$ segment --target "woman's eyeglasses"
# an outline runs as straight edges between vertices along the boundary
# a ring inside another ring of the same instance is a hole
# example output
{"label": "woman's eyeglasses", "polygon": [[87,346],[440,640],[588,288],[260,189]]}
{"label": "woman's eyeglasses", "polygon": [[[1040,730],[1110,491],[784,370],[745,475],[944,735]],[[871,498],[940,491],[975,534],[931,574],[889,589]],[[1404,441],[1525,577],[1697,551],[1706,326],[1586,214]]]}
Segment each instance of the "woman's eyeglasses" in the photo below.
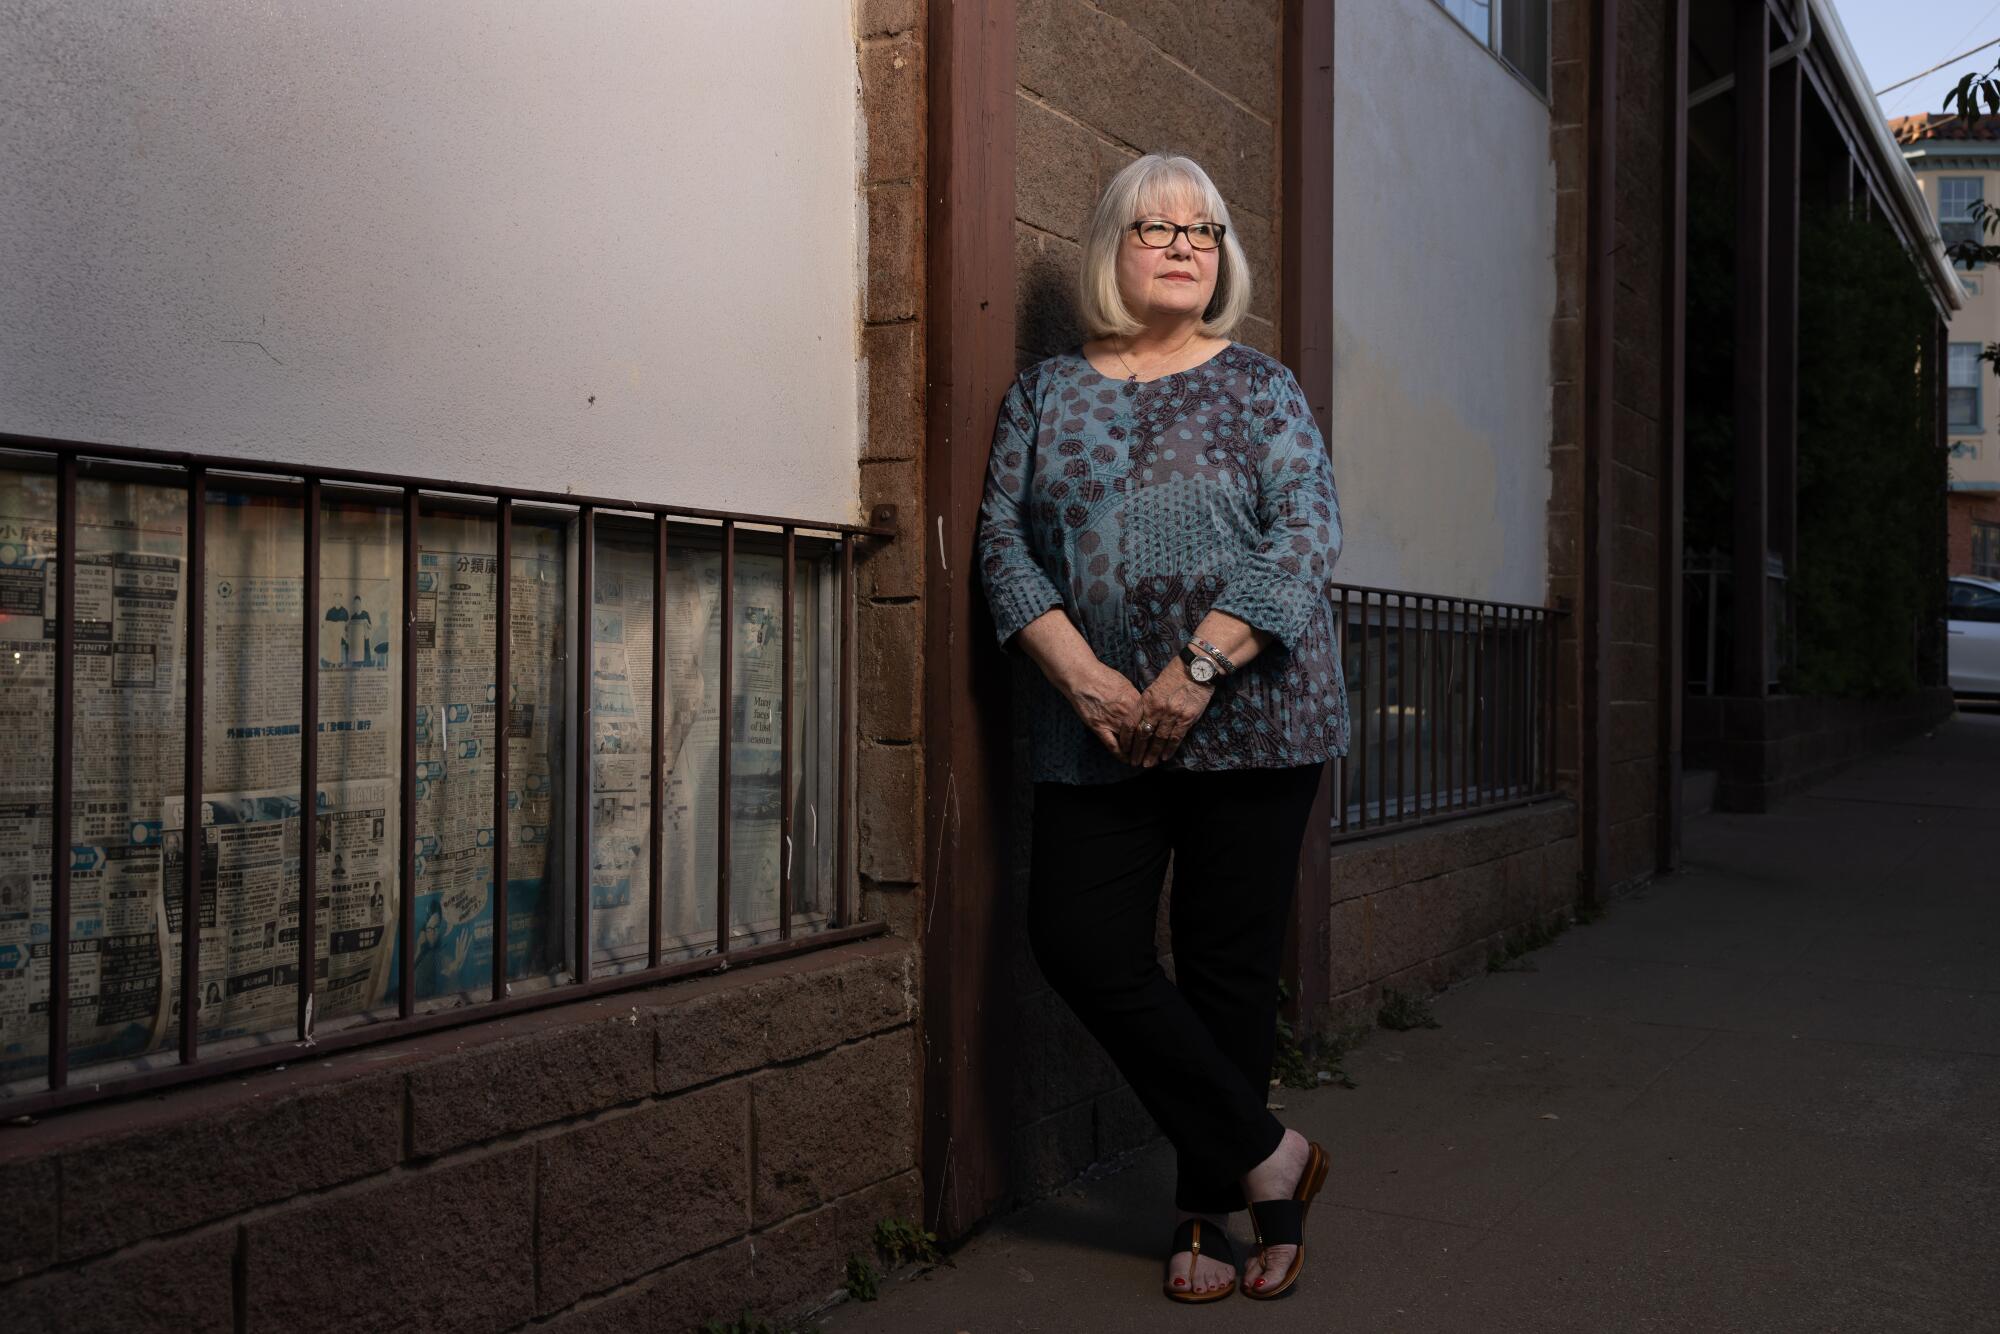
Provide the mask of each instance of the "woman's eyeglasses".
{"label": "woman's eyeglasses", "polygon": [[1227,230],[1226,225],[1209,222],[1181,225],[1158,219],[1145,219],[1130,224],[1130,229],[1136,233],[1141,244],[1149,248],[1167,248],[1179,235],[1185,235],[1191,248],[1200,251],[1213,251],[1219,246]]}

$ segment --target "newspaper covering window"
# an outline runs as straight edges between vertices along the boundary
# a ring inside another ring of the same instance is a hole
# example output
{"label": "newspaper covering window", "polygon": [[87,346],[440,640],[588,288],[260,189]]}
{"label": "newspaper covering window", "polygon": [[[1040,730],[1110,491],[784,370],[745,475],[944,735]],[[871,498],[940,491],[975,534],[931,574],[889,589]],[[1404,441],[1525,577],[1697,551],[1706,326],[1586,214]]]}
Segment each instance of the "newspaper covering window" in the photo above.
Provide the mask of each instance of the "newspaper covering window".
{"label": "newspaper covering window", "polygon": [[[68,1007],[71,1061],[79,1065],[142,1055],[169,1041],[162,1006],[158,898],[164,794],[180,780],[185,495],[178,490],[83,479],[78,485],[74,676],[75,740]],[[56,503],[52,475],[0,472],[0,763],[0,1082],[34,1081],[43,1074],[48,1049],[52,878]]]}
{"label": "newspaper covering window", "polygon": [[[414,990],[420,1000],[487,994],[491,984],[495,930],[492,874],[494,753],[496,725],[497,524],[486,518],[434,513],[421,520],[414,629],[417,657],[415,829]],[[561,847],[566,570],[565,533],[557,524],[517,520],[512,529],[510,664],[506,734],[509,762],[508,823],[507,974],[510,979],[550,979],[563,965],[564,886]]]}
{"label": "newspaper covering window", "polygon": [[[395,868],[400,654],[400,521],[387,507],[326,505],[321,514],[320,603],[312,620],[318,639],[319,747],[311,823],[302,820],[299,688],[306,630],[303,511],[296,497],[210,490],[206,518],[201,826],[197,1032],[201,1045],[295,1040],[299,968],[301,830],[310,830],[304,851],[317,859],[314,1022],[361,1014],[379,1004],[389,981],[398,904]],[[161,1021],[171,1028],[180,1008],[178,957],[182,942],[185,802],[176,773],[164,801],[159,908],[169,1002]]]}
{"label": "newspaper covering window", "polygon": [[[659,668],[654,643],[655,558],[651,538],[613,532],[608,524],[601,528],[593,555],[591,748],[591,946],[594,966],[643,966],[649,956],[650,844],[654,828],[651,775],[652,677]],[[668,755],[677,757],[705,709],[700,663],[685,652],[681,626],[702,624],[714,615],[714,586],[705,587],[682,562],[669,562]],[[663,949],[669,953],[699,953],[697,941],[704,924],[698,907],[667,895],[668,919],[662,922]],[[670,884],[693,870],[688,847],[665,868]],[[669,799],[689,800],[685,790],[669,792]]]}
{"label": "newspaper covering window", "polygon": [[[721,560],[716,550],[670,543],[667,579],[667,642],[663,662],[653,653],[654,538],[603,525],[594,555],[592,771],[592,959],[613,968],[646,958],[650,889],[652,672],[666,671],[665,808],[658,826],[665,879],[662,896],[662,957],[691,957],[713,950],[717,936],[717,827],[725,812],[720,791]],[[780,870],[786,852],[781,835],[783,565],[780,557],[743,549],[739,542],[733,593],[732,698],[730,702],[732,940],[749,944],[778,935]],[[795,925],[830,921],[817,887],[832,877],[831,689],[815,689],[834,661],[826,632],[834,621],[828,561],[801,559],[795,578],[793,856]]]}

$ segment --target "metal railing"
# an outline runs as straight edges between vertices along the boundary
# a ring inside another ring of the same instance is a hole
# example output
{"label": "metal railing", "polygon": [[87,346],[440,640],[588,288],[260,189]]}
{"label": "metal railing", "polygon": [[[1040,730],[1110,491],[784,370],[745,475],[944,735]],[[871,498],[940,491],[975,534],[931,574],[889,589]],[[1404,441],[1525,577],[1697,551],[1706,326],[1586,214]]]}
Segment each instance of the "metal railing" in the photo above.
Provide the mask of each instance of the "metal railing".
{"label": "metal railing", "polygon": [[[26,895],[39,956],[46,959],[46,1078],[14,1082],[0,1109],[18,1116],[297,1058],[300,1043],[323,1053],[876,935],[883,924],[857,920],[853,816],[855,544],[894,537],[892,512],[865,526],[373,473],[0,433],[0,470],[54,479],[53,549],[22,564],[35,606],[10,609],[46,622],[53,700],[46,896]],[[296,879],[297,961],[285,969],[297,993],[291,1025],[256,1045],[205,1053],[199,1019],[204,921],[219,921],[205,796],[206,683],[214,667],[205,641],[209,512],[219,498],[244,491],[274,498],[303,521],[303,552],[321,552],[321,525],[343,505],[401,514],[397,794],[394,986],[374,1010],[330,1032],[314,1018],[316,988],[331,955],[317,912],[325,905],[316,828],[326,777],[320,766],[321,559],[303,559],[299,662]],[[178,971],[178,1015],[143,1058],[72,1070],[72,875],[77,868],[78,478],[162,487],[185,497],[185,552],[177,586],[184,605],[179,827],[160,830],[157,1024],[166,1025],[170,981]],[[493,524],[493,615],[490,976],[478,990],[444,998],[453,1008],[420,1008],[418,992],[418,738],[425,725],[418,680],[419,532],[440,515],[469,516]],[[563,641],[574,651],[564,697],[574,701],[566,758],[573,767],[567,801],[555,809],[570,856],[567,937],[541,988],[516,993],[508,897],[514,792],[509,756],[515,716],[513,542],[531,523],[567,534],[576,590],[563,601]],[[613,528],[629,546],[651,529],[652,597],[646,935],[643,948],[593,974],[593,882],[595,565]],[[670,552],[692,546],[720,553],[718,698],[713,941],[663,949],[669,716],[667,660]],[[732,933],[733,710],[739,550],[782,562],[782,625],[778,634],[777,786],[778,857],[776,926],[748,944]],[[802,562],[813,566],[838,625],[821,657],[833,679],[815,691],[830,742],[836,812],[828,908],[795,932],[794,844],[796,595]],[[48,561],[54,565],[53,607],[40,607]],[[180,923],[178,961],[168,960],[171,922]],[[172,884],[171,847],[181,848],[179,884]],[[13,984],[26,986],[33,966],[23,958]],[[21,819],[18,838],[42,816]]]}
{"label": "metal railing", "polygon": [[1542,799],[1554,792],[1556,612],[1543,607],[1337,584],[1334,589],[1351,719],[1350,749],[1336,764],[1335,840],[1481,813]]}

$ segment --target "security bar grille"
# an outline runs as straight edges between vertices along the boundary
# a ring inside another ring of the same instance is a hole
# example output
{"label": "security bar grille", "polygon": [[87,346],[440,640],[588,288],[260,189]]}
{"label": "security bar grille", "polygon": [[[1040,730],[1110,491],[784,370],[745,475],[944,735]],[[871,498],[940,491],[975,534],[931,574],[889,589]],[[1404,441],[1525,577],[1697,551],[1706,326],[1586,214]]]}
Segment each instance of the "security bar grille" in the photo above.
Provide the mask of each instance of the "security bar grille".
{"label": "security bar grille", "polygon": [[1351,718],[1350,750],[1336,765],[1335,839],[1348,838],[1520,805],[1554,793],[1554,704],[1557,613],[1543,607],[1347,585],[1334,586]]}
{"label": "security bar grille", "polygon": [[855,547],[893,529],[0,434],[0,966],[0,1108],[23,1115],[528,1009],[861,938],[883,928],[857,919],[853,814]]}

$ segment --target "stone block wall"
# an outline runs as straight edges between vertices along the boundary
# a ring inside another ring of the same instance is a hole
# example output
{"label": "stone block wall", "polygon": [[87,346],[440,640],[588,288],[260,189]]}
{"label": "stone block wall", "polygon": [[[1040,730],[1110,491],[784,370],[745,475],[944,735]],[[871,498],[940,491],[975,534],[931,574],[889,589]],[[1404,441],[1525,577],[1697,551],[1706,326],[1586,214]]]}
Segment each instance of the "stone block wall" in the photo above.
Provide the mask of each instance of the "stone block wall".
{"label": "stone block wall", "polygon": [[[1660,547],[1666,532],[1661,476],[1667,448],[1662,399],[1666,346],[1666,204],[1670,184],[1671,106],[1668,11],[1662,0],[1623,0],[1619,8],[1616,137],[1617,170],[1613,272],[1612,432],[1603,466],[1613,503],[1597,558],[1609,565],[1609,649],[1598,685],[1609,695],[1607,801],[1611,889],[1649,876],[1657,867],[1660,788]],[[1584,0],[1553,0],[1552,153],[1556,160],[1558,309],[1552,332],[1554,426],[1549,524],[1550,594],[1580,614],[1590,553],[1585,548],[1585,375],[1590,7]],[[1558,666],[1558,768],[1564,788],[1575,792],[1581,764],[1582,616],[1574,613],[1561,624]]]}
{"label": "stone block wall", "polygon": [[916,958],[905,942],[885,937],[759,967],[415,1038],[132,1101],[69,1112],[0,1134],[0,1185],[10,1202],[0,1246],[0,1303],[11,1331],[356,1330],[688,1330],[712,1315],[810,1308],[838,1294],[848,1253],[867,1253],[877,1220],[921,1216],[916,1150]]}
{"label": "stone block wall", "polygon": [[898,507],[900,540],[864,549],[857,563],[856,643],[858,748],[856,799],[863,917],[886,920],[895,933],[914,940],[923,860],[921,699],[924,663],[923,458],[925,395],[925,243],[923,230],[926,117],[924,6],[917,0],[868,0],[859,9],[857,58],[865,133],[866,268],[861,310],[863,423],[859,494],[865,511],[885,503]]}
{"label": "stone block wall", "polygon": [[1588,82],[1589,9],[1584,0],[1552,0],[1551,154],[1556,164],[1555,257],[1558,299],[1550,330],[1552,435],[1550,448],[1551,484],[1548,518],[1548,593],[1551,604],[1569,607],[1571,614],[1558,621],[1556,767],[1559,785],[1574,794],[1581,777],[1581,609],[1583,601],[1585,477],[1584,317],[1585,313],[1588,155]]}
{"label": "stone block wall", "polygon": [[1017,340],[1021,365],[1072,347],[1081,340],[1072,302],[1084,230],[1102,185],[1133,159],[1146,152],[1182,153],[1202,164],[1230,206],[1233,227],[1251,262],[1252,314],[1237,339],[1277,355],[1280,53],[1277,0],[1226,0],[1202,6],[1198,18],[1171,0],[1020,0],[1017,16],[1016,225]]}
{"label": "stone block wall", "polygon": [[847,1254],[868,1251],[876,1220],[919,1217],[916,905],[922,896],[921,772],[925,34],[919,0],[861,0],[854,32],[866,161],[857,180],[866,221],[860,326],[863,417],[857,496],[864,510],[895,504],[905,537],[863,547],[857,558],[857,850],[863,918],[885,921],[895,935],[693,980],[281,1066],[0,1129],[0,1310],[10,1331],[155,1330],[683,1330],[748,1307],[768,1316],[812,1306],[839,1292]]}
{"label": "stone block wall", "polygon": [[1606,667],[1611,717],[1608,788],[1611,883],[1625,886],[1657,870],[1660,790],[1660,565],[1664,535],[1662,465],[1670,445],[1665,434],[1662,372],[1666,359],[1667,204],[1671,185],[1671,102],[1668,4],[1663,0],[1621,0],[1618,53],[1615,331],[1611,389],[1615,408],[1611,453],[1612,527],[1603,556],[1611,563],[1610,654]]}
{"label": "stone block wall", "polygon": [[[1162,0],[1019,0],[1017,12],[1016,199],[1015,239],[1018,361],[1024,366],[1081,342],[1073,301],[1085,227],[1103,184],[1137,156],[1152,151],[1184,153],[1202,164],[1230,206],[1233,227],[1249,257],[1254,301],[1238,340],[1277,354],[1280,58],[1279,7],[1275,0],[1225,0],[1193,10]],[[1022,938],[1013,947],[1019,1024],[1011,1163],[1016,1200],[1031,1200],[1070,1180],[1088,1166],[1144,1145],[1158,1133],[1107,1057],[1041,977]],[[1014,894],[1023,896],[1032,796],[1024,752],[1016,757]]]}
{"label": "stone block wall", "polygon": [[1686,702],[1684,751],[1688,767],[1717,771],[1715,809],[1751,813],[1766,811],[1781,798],[1826,778],[1853,761],[1888,748],[1934,728],[1952,714],[1955,702],[1948,687],[1935,687],[1887,700],[1840,700],[1796,696],[1744,697],[1692,696]]}
{"label": "stone block wall", "polygon": [[1331,855],[1329,929],[1324,945],[1330,968],[1332,998],[1315,1021],[1336,1027],[1372,1022],[1387,990],[1422,996],[1485,969],[1489,954],[1505,935],[1568,913],[1575,904],[1578,862],[1577,809],[1568,799],[1561,799],[1428,827],[1335,844]]}

